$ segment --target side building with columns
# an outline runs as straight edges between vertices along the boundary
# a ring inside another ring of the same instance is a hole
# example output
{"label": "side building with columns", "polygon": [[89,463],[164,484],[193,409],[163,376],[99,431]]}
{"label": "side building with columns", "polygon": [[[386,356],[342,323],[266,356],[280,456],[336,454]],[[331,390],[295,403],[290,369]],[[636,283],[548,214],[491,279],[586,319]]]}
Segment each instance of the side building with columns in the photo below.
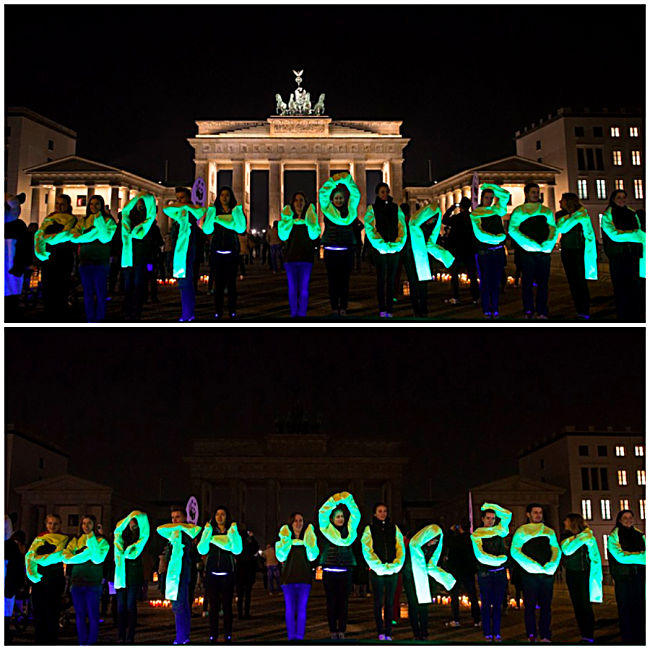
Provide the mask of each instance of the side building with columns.
{"label": "side building with columns", "polygon": [[198,498],[202,521],[207,521],[219,505],[227,505],[236,521],[252,530],[260,542],[274,543],[279,529],[293,511],[303,512],[307,521],[316,525],[318,508],[334,493],[348,491],[354,496],[362,514],[362,524],[369,522],[374,502],[387,502],[392,520],[398,523],[402,522],[402,477],[408,458],[400,456],[400,442],[360,441],[349,438],[339,439],[319,433],[302,433],[275,432],[256,438],[247,438],[234,435],[228,438],[194,439],[192,451],[182,459],[190,468],[192,493]]}
{"label": "side building with columns", "polygon": [[405,200],[410,206],[412,214],[425,204],[438,203],[443,214],[452,204],[460,202],[462,197],[471,197],[471,189],[474,172],[478,175],[479,183],[491,183],[499,185],[510,192],[511,196],[504,222],[508,222],[513,208],[525,202],[523,187],[530,182],[537,182],[540,186],[543,203],[555,211],[558,209],[555,189],[557,176],[561,173],[561,169],[515,155],[467,169],[427,187],[408,186],[404,189]]}
{"label": "side building with columns", "polygon": [[232,187],[246,214],[250,217],[251,197],[251,173],[256,170],[268,170],[269,224],[280,217],[280,213],[285,204],[284,175],[286,171],[309,170],[316,172],[316,192],[333,172],[348,170],[361,190],[359,217],[363,218],[367,204],[374,202],[374,196],[368,197],[366,172],[376,170],[381,172],[383,180],[391,186],[392,195],[398,203],[402,201],[403,191],[402,169],[404,149],[410,141],[400,134],[401,121],[334,121],[326,116],[273,116],[264,121],[197,121],[198,134],[188,140],[194,149],[195,177],[205,179],[210,205],[214,202],[217,190],[217,173],[221,170],[232,170]]}
{"label": "side building with columns", "polygon": [[[34,166],[25,170],[31,181],[29,189],[31,197],[31,222],[40,224],[46,215],[54,211],[56,196],[63,193],[71,196],[73,213],[78,216],[85,215],[88,202],[92,195],[97,194],[103,197],[112,215],[116,217],[119,211],[138,193],[144,191],[154,195],[159,206],[158,225],[164,235],[170,228],[169,218],[163,214],[160,205],[175,199],[174,188],[170,188],[118,168],[77,156],[68,156],[59,160]],[[24,211],[25,219],[28,212]]]}

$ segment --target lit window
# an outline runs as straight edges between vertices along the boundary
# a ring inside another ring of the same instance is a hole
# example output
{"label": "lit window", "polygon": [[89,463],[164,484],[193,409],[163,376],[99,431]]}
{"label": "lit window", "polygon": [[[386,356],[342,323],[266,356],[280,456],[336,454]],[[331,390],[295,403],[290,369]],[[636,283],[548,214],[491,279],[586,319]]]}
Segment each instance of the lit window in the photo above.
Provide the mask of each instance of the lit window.
{"label": "lit window", "polygon": [[645,520],[646,516],[646,501],[645,499],[641,499],[640,501],[639,499],[639,518],[643,520]]}
{"label": "lit window", "polygon": [[585,520],[592,520],[591,499],[583,499],[581,503],[582,503],[582,515]]}
{"label": "lit window", "polygon": [[616,446],[615,450],[616,452],[616,456],[623,457],[625,456],[625,447],[623,446]]}
{"label": "lit window", "polygon": [[615,179],[615,189],[618,190],[623,190],[624,192],[624,179]]}
{"label": "lit window", "polygon": [[585,179],[580,179],[577,181],[578,189],[578,193],[579,199],[584,200],[588,199],[588,195],[587,180]]}
{"label": "lit window", "polygon": [[627,499],[620,499],[619,506],[620,504],[620,510],[629,510],[629,500]]}
{"label": "lit window", "polygon": [[608,550],[607,548],[608,536],[607,534],[603,534],[603,543],[604,555],[604,559],[608,560]]}
{"label": "lit window", "polygon": [[638,446],[635,446],[635,456],[639,457],[643,457],[644,455],[644,446],[640,445],[636,445]]}
{"label": "lit window", "polygon": [[638,485],[646,485],[646,474],[645,470],[637,470],[637,481]]}
{"label": "lit window", "polygon": [[632,165],[636,166],[640,166],[641,164],[641,152],[638,150],[632,150],[631,155]]}
{"label": "lit window", "polygon": [[611,153],[613,153],[613,165],[616,166],[621,166],[622,164],[622,152],[619,150],[615,150]]}
{"label": "lit window", "polygon": [[629,133],[630,137],[635,138],[639,136],[638,129],[639,128],[635,126],[631,126],[630,128],[629,126]]}
{"label": "lit window", "polygon": [[636,199],[643,199],[643,180],[641,179],[634,179],[635,200]]}
{"label": "lit window", "polygon": [[607,199],[606,179],[596,179],[597,199]]}
{"label": "lit window", "polygon": [[610,500],[606,499],[601,501],[601,515],[603,520],[611,520],[611,507]]}
{"label": "lit window", "polygon": [[620,136],[620,132],[619,127],[611,127],[611,131],[610,131],[612,139],[613,138],[619,138]]}
{"label": "lit window", "polygon": [[627,474],[626,470],[618,470],[618,484],[619,486],[623,486],[627,485]]}

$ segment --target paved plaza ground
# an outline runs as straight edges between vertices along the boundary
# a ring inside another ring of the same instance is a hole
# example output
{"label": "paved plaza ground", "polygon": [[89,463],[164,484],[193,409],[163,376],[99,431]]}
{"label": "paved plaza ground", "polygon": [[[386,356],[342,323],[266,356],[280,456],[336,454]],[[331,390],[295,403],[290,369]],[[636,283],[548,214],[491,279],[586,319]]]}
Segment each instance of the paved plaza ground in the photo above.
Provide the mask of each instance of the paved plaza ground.
{"label": "paved plaza ground", "polygon": [[[457,305],[446,304],[445,300],[451,297],[451,283],[441,281],[429,282],[429,319],[414,319],[409,297],[400,295],[394,306],[392,321],[379,318],[376,299],[376,277],[366,262],[362,262],[360,271],[352,271],[350,286],[350,300],[346,322],[485,322],[480,306],[472,303],[468,285],[461,285],[461,303]],[[245,279],[238,281],[238,320],[242,322],[287,322],[291,321],[288,303],[286,275],[282,272],[273,275],[267,266],[256,260],[254,264],[247,266]],[[578,322],[559,254],[555,252],[552,256],[549,305],[550,322],[565,324]],[[308,322],[336,323],[341,321],[333,318],[328,297],[326,268],[323,260],[316,260],[311,278]],[[592,322],[615,322],[616,318],[608,264],[604,260],[599,266],[599,281],[590,281]],[[159,286],[159,304],[146,303],[142,318],[142,324],[154,322],[177,322],[180,317],[180,292],[176,286]],[[501,323],[524,322],[520,289],[509,284],[500,298]],[[214,323],[214,298],[207,294],[207,282],[201,281],[196,301],[196,322]],[[123,296],[118,291],[108,303],[106,320],[110,323],[124,323],[122,311]],[[79,286],[79,301],[70,311],[69,323],[85,323],[82,293]],[[41,300],[35,310],[25,312],[22,323],[46,323]],[[509,276],[514,276],[514,265],[511,260],[505,270]],[[207,276],[208,268],[203,267],[201,273]],[[406,274],[402,272],[402,281],[406,280]]]}
{"label": "paved plaza ground", "polygon": [[[234,620],[233,638],[235,642],[257,644],[274,643],[286,641],[284,597],[280,595],[269,596],[259,579],[254,585],[250,620]],[[473,626],[468,606],[461,606],[461,628],[447,628],[444,623],[450,620],[450,606],[436,603],[429,607],[429,643],[452,644],[459,643],[484,644],[482,630]],[[138,626],[135,640],[137,644],[171,644],[175,636],[174,617],[171,609],[151,607],[148,603],[138,603]],[[573,611],[565,585],[556,584],[552,612],[553,642],[574,645],[580,639]],[[350,597],[349,618],[346,642],[351,643],[377,641],[374,623],[372,597]],[[325,595],[322,582],[315,580],[308,606],[306,642],[331,642],[327,624]],[[604,604],[594,605],[596,620],[596,643],[621,643],[616,606],[612,587],[604,586]],[[509,608],[502,620],[503,643],[527,643],[524,626],[524,611]],[[195,616],[192,620],[191,644],[204,644],[209,642],[208,619],[200,617],[201,605],[193,607]],[[110,608],[107,617],[100,626],[99,644],[116,644],[117,630],[113,627]],[[393,640],[399,642],[413,642],[408,618],[400,618],[393,632]],[[70,625],[61,631],[60,641],[62,645],[76,645],[76,633],[73,616]],[[33,624],[25,632],[16,635],[15,642],[19,644],[33,643]],[[153,585],[148,593],[151,599],[160,598],[159,592]],[[406,603],[405,595],[401,594],[401,602]]]}

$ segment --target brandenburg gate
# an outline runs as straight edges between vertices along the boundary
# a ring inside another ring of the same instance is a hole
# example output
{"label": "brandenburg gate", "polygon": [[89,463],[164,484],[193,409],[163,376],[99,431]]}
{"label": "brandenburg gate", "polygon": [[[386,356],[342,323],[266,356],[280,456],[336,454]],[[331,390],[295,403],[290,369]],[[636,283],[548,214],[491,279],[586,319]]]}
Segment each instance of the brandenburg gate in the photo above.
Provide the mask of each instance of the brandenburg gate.
{"label": "brandenburg gate", "polygon": [[285,171],[304,170],[316,171],[316,192],[333,172],[349,170],[361,192],[359,215],[362,219],[367,204],[374,202],[374,188],[370,188],[370,197],[366,185],[366,171],[381,170],[383,180],[388,183],[395,201],[401,203],[403,198],[403,184],[402,175],[403,151],[409,141],[400,134],[401,121],[334,121],[324,114],[324,94],[312,109],[308,93],[300,87],[300,74],[296,72],[298,88],[290,97],[288,107],[277,94],[277,114],[262,121],[197,121],[198,134],[188,140],[194,149],[195,177],[205,180],[209,205],[214,202],[217,190],[217,171],[232,170],[232,186],[238,201],[242,204],[245,214],[250,217],[251,187],[251,172],[257,170],[269,170],[269,224],[279,218],[284,202],[284,175]]}

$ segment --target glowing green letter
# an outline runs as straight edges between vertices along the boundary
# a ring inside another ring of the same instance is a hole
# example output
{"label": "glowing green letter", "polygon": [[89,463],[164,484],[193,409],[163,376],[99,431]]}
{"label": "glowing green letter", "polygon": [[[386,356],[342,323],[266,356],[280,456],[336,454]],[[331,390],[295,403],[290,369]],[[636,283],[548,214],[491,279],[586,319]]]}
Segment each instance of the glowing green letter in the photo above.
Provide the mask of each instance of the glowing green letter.
{"label": "glowing green letter", "polygon": [[167,572],[165,598],[171,601],[177,600],[179,583],[182,567],[182,562],[184,550],[182,535],[185,534],[194,539],[202,529],[194,524],[180,523],[162,524],[157,528],[157,532],[171,543],[172,549],[172,553]]}
{"label": "glowing green letter", "polygon": [[[45,218],[34,236],[34,247],[36,256],[42,261],[47,261],[51,255],[46,249],[46,245],[53,245],[69,241],[71,237],[71,231],[76,222],[76,218],[72,215],[67,213],[56,213]],[[63,230],[57,233],[47,234],[45,232],[47,228],[55,223],[63,226]]]}
{"label": "glowing green letter", "polygon": [[[132,244],[132,239],[143,239],[149,231],[156,217],[156,205],[154,195],[143,193],[135,196],[125,207],[122,211],[122,227],[121,231],[122,239],[122,253],[121,266],[125,268],[133,266]],[[144,201],[146,208],[146,216],[145,220],[134,228],[131,225],[130,213],[140,200]]]}
{"label": "glowing green letter", "polygon": [[[525,203],[515,208],[510,217],[509,233],[512,239],[528,252],[538,252],[551,253],[556,243],[557,235],[553,212],[541,203]],[[544,216],[548,225],[548,238],[540,244],[520,231],[520,227],[523,222],[532,217],[541,215]]]}
{"label": "glowing green letter", "polygon": [[384,564],[374,551],[373,547],[371,530],[370,526],[366,526],[361,541],[363,555],[369,567],[378,575],[388,575],[399,572],[404,564],[405,556],[405,550],[404,539],[402,534],[398,527],[395,527],[396,535],[396,556],[393,562]]}
{"label": "glowing green letter", "polygon": [[598,280],[597,256],[596,239],[590,217],[584,207],[582,207],[572,214],[562,217],[557,221],[558,234],[562,234],[567,232],[577,225],[581,225],[585,243],[584,261],[585,269],[585,278],[588,280]]}
{"label": "glowing green letter", "polygon": [[[348,492],[336,493],[326,501],[321,507],[319,511],[319,527],[323,535],[332,543],[338,546],[351,546],[357,537],[357,528],[361,518],[360,512],[352,495]],[[342,538],[339,532],[330,520],[330,514],[338,507],[344,505],[348,508],[350,515],[348,522],[348,534],[346,538]]]}
{"label": "glowing green letter", "polygon": [[628,207],[629,210],[634,213],[638,225],[638,229],[627,231],[623,231],[616,229],[611,212],[611,208],[608,207],[602,217],[601,226],[603,230],[609,237],[613,241],[623,243],[638,243],[642,244],[642,257],[640,261],[640,278],[646,278],[646,257],[645,248],[646,238],[645,233],[641,228],[639,219],[632,209]]}
{"label": "glowing green letter", "polygon": [[187,254],[191,233],[191,225],[188,213],[192,213],[198,220],[206,210],[201,207],[188,204],[174,204],[164,208],[163,211],[172,219],[179,223],[179,230],[173,257],[173,276],[176,278],[186,278],[186,266]]}
{"label": "glowing green letter", "polygon": [[[64,562],[63,551],[65,550],[68,540],[68,536],[57,533],[47,533],[37,537],[32,543],[25,557],[26,571],[28,577],[33,583],[37,583],[41,581],[42,577],[38,570],[38,566],[49,566],[60,562]],[[37,554],[37,550],[46,543],[55,546],[55,550],[51,553],[42,555]]]}
{"label": "glowing green letter", "polygon": [[[357,211],[360,200],[360,192],[351,175],[345,171],[332,177],[324,183],[319,192],[319,203],[324,215],[337,225],[342,226],[350,225],[357,217]],[[340,212],[331,202],[330,198],[332,193],[339,184],[343,184],[348,188],[350,195],[348,203],[348,213],[347,217],[343,218]]]}
{"label": "glowing green letter", "polygon": [[509,534],[509,524],[512,518],[512,513],[496,504],[484,503],[481,509],[483,511],[489,509],[493,509],[500,519],[499,525],[495,526],[478,528],[471,534],[471,538],[475,554],[477,560],[483,564],[496,567],[502,566],[507,560],[507,555],[494,556],[486,552],[483,548],[483,540],[497,536],[504,538]]}
{"label": "glowing green letter", "polygon": [[561,545],[562,551],[565,555],[570,555],[584,545],[587,546],[590,562],[590,575],[589,579],[590,599],[591,602],[602,603],[602,565],[601,558],[596,540],[592,531],[587,526],[582,532],[577,535],[568,538],[563,541]]}
{"label": "glowing green letter", "polygon": [[[561,556],[561,551],[554,531],[541,522],[522,525],[514,534],[511,546],[511,555],[526,572],[536,574],[540,574],[553,575],[559,564]],[[551,549],[551,559],[543,566],[532,558],[523,553],[522,548],[524,544],[534,538],[539,538],[544,537],[548,538]]]}
{"label": "glowing green letter", "polygon": [[293,539],[288,525],[283,525],[279,532],[280,539],[275,543],[276,556],[280,562],[285,562],[290,552],[294,546],[305,546],[308,561],[312,562],[318,557],[319,551],[313,525],[309,524],[305,530],[304,539]]}
{"label": "glowing green letter", "polygon": [[[430,604],[432,600],[430,590],[428,576],[432,577],[448,591],[455,585],[456,579],[437,565],[441,554],[443,545],[442,541],[443,537],[441,528],[434,524],[427,526],[414,535],[409,544],[411,556],[413,574],[419,604]],[[436,548],[428,563],[426,562],[422,547],[437,536],[440,537]]]}
{"label": "glowing green letter", "polygon": [[[454,256],[449,252],[436,243],[441,229],[442,221],[440,207],[430,204],[423,207],[412,216],[409,222],[413,253],[419,280],[422,281],[431,280],[431,273],[428,258],[428,253],[444,264],[447,269],[454,261]],[[426,221],[437,216],[437,221],[429,240],[425,243],[424,235],[421,227]]]}
{"label": "glowing green letter", "polygon": [[[126,567],[125,560],[132,560],[137,558],[142,552],[150,536],[150,528],[148,519],[145,513],[138,511],[132,511],[129,515],[118,523],[115,529],[114,534],[115,577],[114,584],[116,589],[126,588]],[[122,533],[132,519],[136,519],[140,533],[138,541],[128,546],[126,552],[123,546]]]}

